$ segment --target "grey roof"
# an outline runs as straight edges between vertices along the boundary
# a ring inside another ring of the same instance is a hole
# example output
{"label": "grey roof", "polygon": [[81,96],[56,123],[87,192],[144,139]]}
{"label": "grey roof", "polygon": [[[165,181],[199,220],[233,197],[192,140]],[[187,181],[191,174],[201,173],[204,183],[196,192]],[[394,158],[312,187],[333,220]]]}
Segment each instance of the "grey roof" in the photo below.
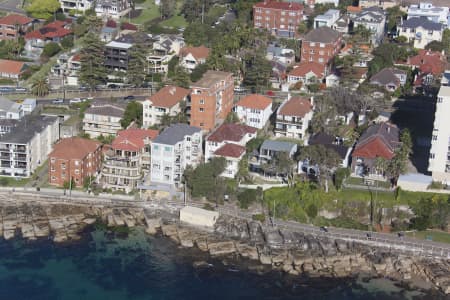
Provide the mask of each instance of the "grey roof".
{"label": "grey roof", "polygon": [[167,128],[162,131],[161,134],[156,137],[153,141],[153,143],[165,144],[170,145],[174,145],[179,142],[183,140],[185,136],[190,136],[196,133],[201,132],[201,128],[179,123],[180,124],[174,124]]}
{"label": "grey roof", "polygon": [[12,101],[4,97],[0,96],[0,110],[7,111],[11,110],[15,103],[15,102]]}
{"label": "grey roof", "polygon": [[[364,11],[364,10],[355,16],[355,21],[362,22],[380,23],[381,22],[385,19],[384,13],[382,12]],[[373,8],[375,7],[370,7]]]}
{"label": "grey roof", "polygon": [[265,149],[270,150],[277,152],[290,152],[293,148],[297,146],[296,144],[290,142],[280,141],[269,140],[265,140],[261,146],[261,149]]}
{"label": "grey roof", "polygon": [[53,123],[58,120],[58,117],[50,116],[34,116],[28,115],[21,119],[16,125],[10,132],[0,137],[0,142],[5,143],[10,143],[25,144],[29,142],[33,138],[36,133],[41,132],[49,125]]}
{"label": "grey roof", "polygon": [[386,85],[390,83],[399,84],[400,84],[400,82],[396,75],[397,74],[402,74],[406,75],[405,71],[393,68],[384,68],[370,78],[370,83],[377,84]]}
{"label": "grey roof", "polygon": [[325,26],[323,26],[312,30],[304,37],[304,41],[323,43],[333,43],[339,38],[340,34],[339,32]]}
{"label": "grey roof", "polygon": [[112,105],[110,104],[106,104],[106,105],[91,107],[86,110],[85,114],[103,115],[104,116],[122,117],[125,111],[125,109],[121,107]]}
{"label": "grey roof", "polygon": [[101,31],[103,33],[112,33],[117,31],[117,28],[105,27],[103,27]]}
{"label": "grey roof", "polygon": [[428,20],[427,17],[414,17],[403,21],[403,23],[398,27],[405,28],[411,28],[415,29],[419,27],[421,27],[427,30],[443,30],[443,24],[438,23]]}
{"label": "grey roof", "polygon": [[355,149],[358,148],[372,140],[372,138],[376,137],[380,137],[383,141],[385,145],[389,147],[393,152],[399,144],[400,131],[396,125],[386,122],[376,124],[369,127],[361,136],[356,144]]}
{"label": "grey roof", "polygon": [[105,47],[107,47],[121,49],[128,49],[132,47],[134,45],[127,43],[120,42],[114,41],[112,41],[105,45]]}

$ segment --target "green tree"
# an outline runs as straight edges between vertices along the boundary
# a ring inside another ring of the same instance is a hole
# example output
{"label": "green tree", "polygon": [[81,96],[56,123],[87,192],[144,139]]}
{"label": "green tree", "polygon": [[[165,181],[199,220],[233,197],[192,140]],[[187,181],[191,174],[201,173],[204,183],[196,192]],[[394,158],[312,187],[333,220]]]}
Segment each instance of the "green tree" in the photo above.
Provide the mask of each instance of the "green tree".
{"label": "green tree", "polygon": [[68,189],[73,190],[76,186],[76,185],[75,181],[73,177],[71,177],[70,180],[64,181],[63,186],[64,189]]}
{"label": "green tree", "polygon": [[51,18],[58,9],[60,9],[60,2],[57,0],[33,0],[30,5],[29,4],[26,8],[27,13],[34,17],[34,18],[43,19],[47,20]]}
{"label": "green tree", "polygon": [[121,125],[123,128],[127,128],[133,121],[137,124],[138,127],[141,127],[142,123],[143,112],[142,105],[140,102],[133,101],[129,103],[128,103],[125,110],[123,118],[121,120]]}
{"label": "green tree", "polygon": [[407,15],[404,11],[401,10],[399,6],[395,6],[393,7],[387,8],[387,17],[388,15],[387,22],[387,28],[388,32],[391,32],[396,31],[397,27],[397,23]]}
{"label": "green tree", "polygon": [[400,174],[404,174],[407,170],[410,155],[412,154],[412,143],[411,136],[409,130],[406,129],[402,131],[400,139],[401,144],[400,148],[396,149],[394,153],[394,157],[387,163],[386,168],[386,172],[391,178],[394,183],[396,183]]}
{"label": "green tree", "polygon": [[107,72],[104,66],[105,59],[104,52],[104,44],[100,40],[96,34],[89,32],[85,37],[84,41],[83,46],[80,51],[80,57],[81,67],[79,73],[79,78],[80,82],[89,86],[91,90],[94,90],[96,86],[105,82],[106,82],[106,76]]}
{"label": "green tree", "polygon": [[50,42],[45,45],[42,53],[41,56],[47,57],[49,58],[53,56],[61,51],[61,48],[58,43]]}
{"label": "green tree", "polygon": [[256,190],[252,189],[245,189],[245,190],[239,193],[237,197],[239,202],[240,208],[247,209],[256,199]]}
{"label": "green tree", "polygon": [[440,52],[446,49],[448,47],[443,42],[439,41],[433,41],[429,43],[425,46],[425,49],[433,51],[437,51]]}
{"label": "green tree", "polygon": [[176,7],[176,1],[174,0],[162,0],[159,7],[160,12],[161,16],[162,19],[166,19],[169,18],[174,15]]}
{"label": "green tree", "polygon": [[209,66],[205,63],[206,64],[201,64],[196,67],[191,73],[190,76],[190,80],[193,82],[195,82],[201,79],[203,75],[209,68]]}
{"label": "green tree", "polygon": [[145,71],[147,64],[146,56],[147,52],[146,48],[141,43],[137,43],[131,48],[130,55],[130,59],[128,65],[127,76],[128,82],[136,86],[142,86],[146,76]]}
{"label": "green tree", "polygon": [[307,205],[305,210],[307,214],[310,219],[314,219],[317,215],[318,214],[318,210],[317,206],[313,203],[311,203]]}
{"label": "green tree", "polygon": [[239,123],[240,121],[238,115],[233,111],[231,112],[230,112],[227,116],[225,120],[225,123]]}
{"label": "green tree", "polygon": [[74,44],[73,42],[73,38],[72,36],[68,36],[64,38],[61,41],[61,45],[65,50],[69,50],[69,49],[73,48]]}
{"label": "green tree", "polygon": [[37,96],[40,97],[46,96],[49,93],[50,89],[49,85],[47,81],[47,78],[43,77],[40,77],[33,81],[31,89],[32,93]]}
{"label": "green tree", "polygon": [[172,78],[176,85],[185,88],[189,88],[190,84],[190,78],[188,73],[182,68],[178,66],[179,67],[176,67],[175,75]]}
{"label": "green tree", "polygon": [[225,169],[226,160],[222,157],[217,157],[210,160],[209,162],[201,164],[194,170],[191,168],[186,168],[184,173],[184,177],[187,185],[193,197],[206,197],[210,200],[218,201],[225,193],[224,189],[226,186],[223,181],[219,176]]}

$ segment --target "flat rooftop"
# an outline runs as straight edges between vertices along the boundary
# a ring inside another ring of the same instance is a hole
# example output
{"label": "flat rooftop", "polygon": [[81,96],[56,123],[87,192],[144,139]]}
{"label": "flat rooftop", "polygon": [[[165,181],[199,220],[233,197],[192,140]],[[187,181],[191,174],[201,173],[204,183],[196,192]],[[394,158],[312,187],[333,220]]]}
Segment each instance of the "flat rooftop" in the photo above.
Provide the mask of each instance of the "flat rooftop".
{"label": "flat rooftop", "polygon": [[232,74],[227,72],[219,71],[208,70],[199,81],[192,83],[191,86],[192,87],[209,88],[218,82],[225,80]]}

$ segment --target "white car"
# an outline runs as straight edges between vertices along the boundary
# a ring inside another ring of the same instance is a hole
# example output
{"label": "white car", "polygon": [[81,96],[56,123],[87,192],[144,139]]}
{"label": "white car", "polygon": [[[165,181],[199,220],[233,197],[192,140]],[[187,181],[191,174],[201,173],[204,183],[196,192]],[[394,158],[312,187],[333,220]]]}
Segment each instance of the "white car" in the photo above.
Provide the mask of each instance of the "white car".
{"label": "white car", "polygon": [[72,104],[80,103],[83,101],[79,98],[74,98],[70,100],[69,103]]}

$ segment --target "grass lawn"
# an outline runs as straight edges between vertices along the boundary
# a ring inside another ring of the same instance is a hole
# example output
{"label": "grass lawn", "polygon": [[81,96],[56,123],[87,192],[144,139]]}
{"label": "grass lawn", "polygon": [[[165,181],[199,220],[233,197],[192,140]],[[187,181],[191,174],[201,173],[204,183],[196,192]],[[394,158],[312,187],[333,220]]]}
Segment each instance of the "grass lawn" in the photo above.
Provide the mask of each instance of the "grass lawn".
{"label": "grass lawn", "polygon": [[425,230],[425,231],[408,232],[407,235],[418,239],[427,239],[431,238],[432,241],[446,243],[450,243],[450,233],[449,233],[442,231]]}
{"label": "grass lawn", "polygon": [[159,17],[160,15],[159,8],[156,4],[155,6],[154,0],[147,0],[143,3],[137,3],[136,6],[138,8],[142,8],[141,14],[137,17],[131,19],[131,23],[138,24],[143,24],[154,19]]}
{"label": "grass lawn", "polygon": [[[364,179],[359,177],[348,177],[345,182],[348,184],[356,185],[367,186],[364,182]],[[386,181],[374,180],[373,181],[373,185],[370,186],[377,187],[377,186],[381,188],[389,188],[391,187],[390,183]]]}
{"label": "grass lawn", "polygon": [[162,26],[174,28],[180,28],[185,27],[188,25],[186,21],[183,16],[179,15],[178,15],[170,18],[159,23]]}
{"label": "grass lawn", "polygon": [[28,178],[20,178],[4,177],[0,177],[0,186],[11,187],[20,187],[24,186],[28,183],[30,179]]}
{"label": "grass lawn", "polygon": [[340,200],[347,201],[365,201],[369,202],[372,199],[379,204],[383,204],[385,208],[386,207],[391,207],[395,204],[398,204],[395,198],[395,193],[391,192],[386,192],[363,190],[348,189],[344,189],[336,193],[336,198]]}
{"label": "grass lawn", "polygon": [[57,60],[57,55],[53,57],[47,62],[48,63],[43,64],[39,71],[35,72],[27,81],[27,83],[31,86],[34,80],[41,78],[46,77],[50,71],[51,67],[56,64]]}
{"label": "grass lawn", "polygon": [[12,80],[7,78],[0,78],[0,85],[15,85],[15,81]]}

